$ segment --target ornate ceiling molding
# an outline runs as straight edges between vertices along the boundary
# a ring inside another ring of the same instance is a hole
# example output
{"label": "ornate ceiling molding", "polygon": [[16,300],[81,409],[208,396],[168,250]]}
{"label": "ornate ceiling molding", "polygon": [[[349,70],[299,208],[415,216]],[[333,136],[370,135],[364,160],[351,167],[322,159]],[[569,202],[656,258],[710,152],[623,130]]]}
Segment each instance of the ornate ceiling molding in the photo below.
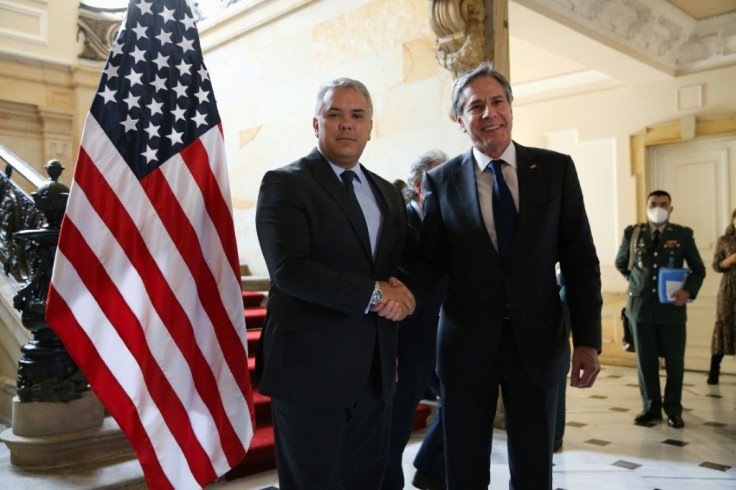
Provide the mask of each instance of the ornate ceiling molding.
{"label": "ornate ceiling molding", "polygon": [[664,0],[514,0],[520,3],[562,22],[573,29],[588,34],[620,50],[628,51],[644,61],[674,74],[703,70],[736,63],[736,9],[730,13],[701,20],[694,19]]}

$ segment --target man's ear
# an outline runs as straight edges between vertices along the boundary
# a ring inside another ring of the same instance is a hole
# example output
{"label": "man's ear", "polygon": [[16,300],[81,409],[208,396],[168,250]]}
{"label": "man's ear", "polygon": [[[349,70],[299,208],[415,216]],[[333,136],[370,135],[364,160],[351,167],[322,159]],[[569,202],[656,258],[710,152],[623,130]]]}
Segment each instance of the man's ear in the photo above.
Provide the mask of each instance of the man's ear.
{"label": "man's ear", "polygon": [[464,121],[463,121],[461,116],[457,116],[457,114],[455,117],[456,121],[459,125],[462,132],[464,133],[468,132],[467,131],[465,127]]}
{"label": "man's ear", "polygon": [[318,121],[316,117],[313,117],[313,127],[315,134],[316,137],[320,136],[319,135],[319,126]]}

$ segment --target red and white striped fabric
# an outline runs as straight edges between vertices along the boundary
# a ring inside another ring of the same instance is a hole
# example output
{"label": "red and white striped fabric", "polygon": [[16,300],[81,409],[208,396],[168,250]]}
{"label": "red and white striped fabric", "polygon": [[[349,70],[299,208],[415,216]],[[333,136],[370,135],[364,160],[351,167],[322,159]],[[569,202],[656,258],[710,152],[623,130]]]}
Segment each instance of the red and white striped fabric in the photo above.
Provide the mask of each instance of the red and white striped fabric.
{"label": "red and white striped fabric", "polygon": [[[213,99],[196,102],[194,91],[209,83],[207,77],[185,79],[188,92],[175,95],[154,86],[151,93],[133,83],[120,83],[125,72],[146,72],[145,59],[113,64],[131,46],[143,47],[140,29],[135,36],[129,26],[154,24],[157,10],[174,20],[190,15],[182,0],[133,1],[129,9],[127,22],[108,61],[98,94],[87,118],[59,241],[48,299],[47,320],[87,378],[91,386],[133,445],[150,488],[202,488],[237,464],[244,458],[254,432],[252,395],[247,362],[247,350],[238,261],[222,133]],[[182,130],[184,138],[174,138],[168,147],[143,130],[153,125],[168,127],[160,132]],[[168,117],[167,103],[178,109],[194,100],[190,119]],[[122,104],[124,97],[134,95],[143,101],[133,109]],[[151,16],[134,15],[133,8],[142,3]],[[150,80],[162,71],[160,67],[151,69]],[[138,124],[130,131],[122,119]],[[201,124],[195,116],[207,117],[207,125]],[[111,76],[111,66],[119,71],[119,76]],[[147,97],[156,104],[145,106]]]}

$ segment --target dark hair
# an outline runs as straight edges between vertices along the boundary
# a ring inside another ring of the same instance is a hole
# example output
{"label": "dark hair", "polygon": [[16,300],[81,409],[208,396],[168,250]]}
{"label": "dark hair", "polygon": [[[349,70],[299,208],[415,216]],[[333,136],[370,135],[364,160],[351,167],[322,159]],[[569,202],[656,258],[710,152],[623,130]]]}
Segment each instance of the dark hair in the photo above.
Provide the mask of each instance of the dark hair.
{"label": "dark hair", "polygon": [[411,200],[417,198],[417,193],[413,182],[417,179],[421,180],[431,164],[436,163],[444,163],[448,158],[447,154],[446,154],[440,150],[431,150],[420,155],[418,159],[411,165],[407,182],[407,187],[405,187],[403,192],[406,199]]}
{"label": "dark hair", "polygon": [[337,89],[347,89],[354,90],[362,94],[365,98],[368,106],[369,112],[368,116],[372,119],[373,111],[372,99],[369,92],[365,85],[361,82],[350,78],[338,78],[322,85],[319,89],[316,98],[314,113],[315,118],[321,113],[324,105],[324,100],[328,91],[331,92]]}
{"label": "dark hair", "polygon": [[647,201],[650,197],[654,196],[663,197],[661,196],[667,197],[671,204],[672,200],[672,199],[669,193],[663,190],[655,190],[651,192],[650,192],[647,198]]}
{"label": "dark hair", "polygon": [[462,93],[467,86],[475,79],[481,77],[488,77],[496,79],[501,85],[505,93],[508,104],[511,105],[513,100],[513,96],[511,87],[508,81],[503,74],[495,70],[492,63],[488,61],[484,61],[477,67],[458,76],[454,82],[451,91],[453,113],[457,116],[461,115],[464,102]]}
{"label": "dark hair", "polygon": [[732,235],[736,235],[736,227],[735,227],[733,222],[736,217],[736,209],[734,209],[731,216],[731,220],[729,224],[726,229],[725,234],[727,235],[731,234]]}

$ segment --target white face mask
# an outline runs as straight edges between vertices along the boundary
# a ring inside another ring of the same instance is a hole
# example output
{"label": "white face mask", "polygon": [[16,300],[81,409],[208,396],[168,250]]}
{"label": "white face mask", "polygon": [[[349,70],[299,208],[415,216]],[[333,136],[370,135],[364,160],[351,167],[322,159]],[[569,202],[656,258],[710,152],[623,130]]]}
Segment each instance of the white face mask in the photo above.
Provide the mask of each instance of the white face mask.
{"label": "white face mask", "polygon": [[647,208],[647,216],[650,221],[655,224],[659,224],[663,223],[667,220],[668,216],[668,211],[660,207],[656,207],[652,208]]}

